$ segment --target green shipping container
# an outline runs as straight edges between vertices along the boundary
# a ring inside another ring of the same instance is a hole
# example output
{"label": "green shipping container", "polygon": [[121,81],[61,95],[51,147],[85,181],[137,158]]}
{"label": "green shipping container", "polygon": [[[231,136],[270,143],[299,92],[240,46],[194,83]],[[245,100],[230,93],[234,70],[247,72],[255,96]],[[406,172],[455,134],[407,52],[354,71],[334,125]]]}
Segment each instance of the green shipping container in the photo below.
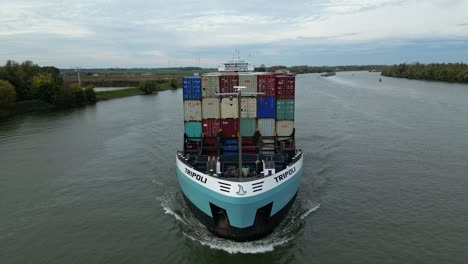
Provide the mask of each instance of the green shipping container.
{"label": "green shipping container", "polygon": [[277,106],[276,112],[276,116],[277,120],[294,120],[294,99],[278,99],[277,101],[276,108]]}
{"label": "green shipping container", "polygon": [[194,138],[190,140],[196,141],[200,141],[202,133],[202,123],[200,122],[185,122],[184,126],[185,128],[185,134],[190,138]]}
{"label": "green shipping container", "polygon": [[246,119],[241,119],[241,135],[247,137],[251,137],[255,134],[256,128],[256,123],[257,125],[256,119],[248,118],[244,118]]}

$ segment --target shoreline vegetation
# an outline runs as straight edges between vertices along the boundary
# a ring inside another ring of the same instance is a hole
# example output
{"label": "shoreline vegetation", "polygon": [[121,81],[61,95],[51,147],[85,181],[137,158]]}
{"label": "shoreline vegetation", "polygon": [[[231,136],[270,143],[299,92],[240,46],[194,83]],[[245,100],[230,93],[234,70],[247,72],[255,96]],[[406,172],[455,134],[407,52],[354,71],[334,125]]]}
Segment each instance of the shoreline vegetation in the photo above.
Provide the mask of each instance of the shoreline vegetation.
{"label": "shoreline vegetation", "polygon": [[34,112],[51,111],[62,109],[82,107],[90,104],[94,104],[98,101],[137,95],[151,94],[156,92],[180,87],[180,82],[178,77],[162,77],[158,75],[148,76],[141,78],[135,78],[129,81],[127,76],[123,76],[118,74],[113,74],[111,81],[122,85],[135,84],[132,88],[108,91],[94,91],[96,84],[107,83],[103,82],[94,84],[92,81],[83,81],[84,87],[73,81],[77,79],[77,72],[74,80],[69,78],[62,72],[58,68],[51,66],[40,67],[31,61],[26,61],[20,64],[14,61],[8,60],[4,67],[0,67],[0,120],[8,118],[15,115]]}
{"label": "shoreline vegetation", "polygon": [[468,84],[468,65],[463,63],[443,63],[441,64],[437,63],[427,64],[415,63],[410,64],[402,64],[390,66],[383,67],[381,74],[382,76],[402,78],[421,80],[435,81],[439,81],[457,83],[463,83]]}
{"label": "shoreline vegetation", "polygon": [[315,73],[331,72],[348,71],[369,71],[373,70],[375,71],[379,71],[387,65],[349,65],[327,66],[311,66],[305,65],[286,67],[288,66],[279,65],[268,67],[262,64],[260,67],[256,67],[255,70],[261,72],[274,72],[280,70],[287,70],[290,72],[298,74]]}

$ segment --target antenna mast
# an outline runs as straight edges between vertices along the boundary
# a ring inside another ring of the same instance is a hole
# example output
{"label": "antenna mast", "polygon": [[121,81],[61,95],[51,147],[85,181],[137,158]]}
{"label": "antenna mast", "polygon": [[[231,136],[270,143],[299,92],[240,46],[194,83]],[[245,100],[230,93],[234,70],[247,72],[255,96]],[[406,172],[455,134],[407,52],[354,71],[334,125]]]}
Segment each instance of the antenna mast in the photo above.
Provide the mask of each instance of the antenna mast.
{"label": "antenna mast", "polygon": [[81,87],[80,71],[80,67],[76,67],[75,71],[77,72],[77,78],[79,86]]}

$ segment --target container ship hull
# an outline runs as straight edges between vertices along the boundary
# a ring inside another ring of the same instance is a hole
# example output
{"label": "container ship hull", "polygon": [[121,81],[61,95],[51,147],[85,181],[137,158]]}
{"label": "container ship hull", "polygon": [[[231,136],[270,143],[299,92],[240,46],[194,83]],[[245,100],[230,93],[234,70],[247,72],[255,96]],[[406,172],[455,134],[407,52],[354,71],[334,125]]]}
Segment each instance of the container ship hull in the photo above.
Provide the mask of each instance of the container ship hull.
{"label": "container ship hull", "polygon": [[238,241],[249,241],[259,239],[271,233],[281,222],[286,216],[296,199],[302,175],[303,156],[299,152],[291,165],[279,172],[266,177],[244,181],[229,180],[211,176],[194,169],[184,162],[186,158],[180,153],[177,158],[177,176],[185,200],[187,205],[200,222],[206,226],[208,230],[217,236]]}

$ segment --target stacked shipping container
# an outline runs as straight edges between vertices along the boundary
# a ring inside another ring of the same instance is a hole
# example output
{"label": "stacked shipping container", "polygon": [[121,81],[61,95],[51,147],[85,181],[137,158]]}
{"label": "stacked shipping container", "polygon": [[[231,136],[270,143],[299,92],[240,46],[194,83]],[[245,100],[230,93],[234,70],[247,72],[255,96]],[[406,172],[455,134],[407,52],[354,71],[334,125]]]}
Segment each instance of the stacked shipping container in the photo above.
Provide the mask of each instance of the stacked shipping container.
{"label": "stacked shipping container", "polygon": [[276,96],[277,100],[276,111],[277,115],[276,128],[276,136],[281,137],[287,137],[291,136],[294,131],[294,112],[295,90],[295,77],[287,75],[275,75],[276,83]]}
{"label": "stacked shipping container", "polygon": [[[201,78],[197,76],[190,77],[184,78],[182,84],[183,88],[184,110],[184,129],[186,136],[190,138],[193,141],[197,142],[201,140],[202,127],[201,120],[202,122],[201,101]],[[187,143],[192,149],[194,143]]]}
{"label": "stacked shipping container", "polygon": [[[202,137],[205,145],[218,144],[216,138],[220,132],[224,139],[222,145],[225,153],[237,153],[237,137],[241,134],[244,139],[245,146],[242,147],[252,153],[255,142],[253,138],[257,130],[263,137],[290,137],[294,130],[294,112],[295,80],[294,76],[265,73],[209,73],[200,77],[196,76],[184,78],[183,85],[185,133],[190,140],[199,141]],[[219,93],[236,93],[234,86],[246,86],[242,91],[244,95],[239,102],[236,95],[219,95]],[[241,128],[239,132],[239,118],[238,111],[239,103],[241,110]]]}

